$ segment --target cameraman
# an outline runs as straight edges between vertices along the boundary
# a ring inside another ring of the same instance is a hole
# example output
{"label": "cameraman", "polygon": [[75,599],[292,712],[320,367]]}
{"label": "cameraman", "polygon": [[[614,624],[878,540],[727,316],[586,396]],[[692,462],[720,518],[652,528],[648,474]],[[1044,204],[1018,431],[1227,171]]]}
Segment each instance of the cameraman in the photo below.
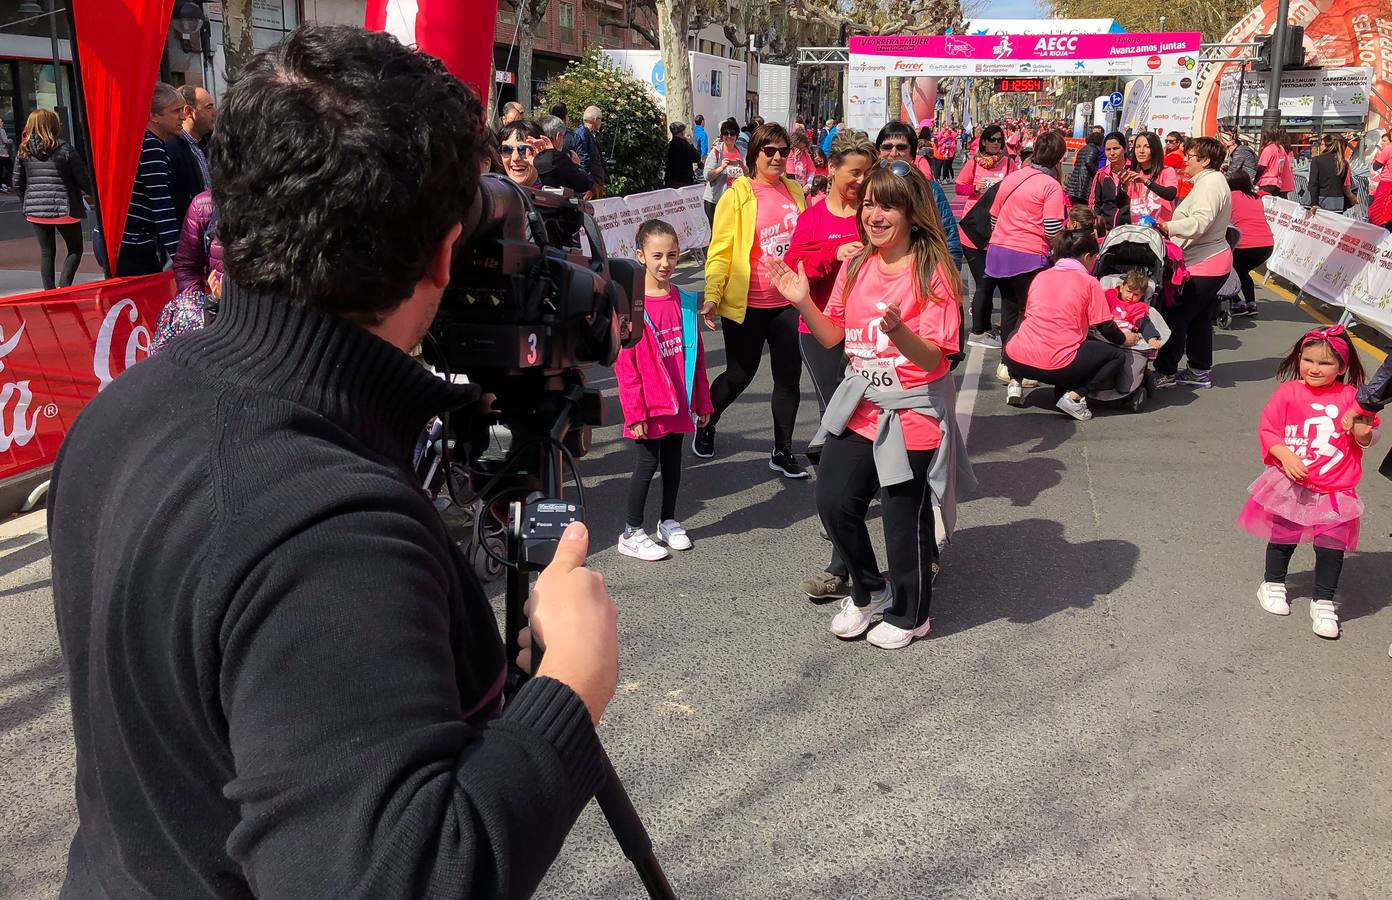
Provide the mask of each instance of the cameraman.
{"label": "cameraman", "polygon": [[227,279],[221,313],[211,328],[184,336],[118,379],[87,406],[59,453],[49,516],[56,616],[70,679],[77,758],[78,831],[71,845],[63,897],[526,897],[534,890],[603,776],[594,726],[614,693],[617,671],[616,613],[599,576],[583,568],[588,536],[577,524],[536,586],[524,646],[545,641],[547,651],[537,676],[503,705],[504,655],[493,611],[410,470],[411,451],[429,417],[471,400],[470,390],[437,379],[408,356],[434,318],[451,273],[452,250],[474,202],[484,138],[482,104],[438,63],[383,34],[341,27],[303,27],[247,65],[226,97],[210,153]]}

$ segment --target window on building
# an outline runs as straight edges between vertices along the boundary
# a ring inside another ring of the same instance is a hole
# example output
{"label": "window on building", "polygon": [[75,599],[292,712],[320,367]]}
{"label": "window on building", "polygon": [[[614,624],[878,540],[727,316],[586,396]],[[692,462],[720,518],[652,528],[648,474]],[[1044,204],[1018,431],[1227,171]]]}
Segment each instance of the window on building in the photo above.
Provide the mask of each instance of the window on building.
{"label": "window on building", "polygon": [[575,4],[568,2],[560,2],[558,10],[558,23],[561,41],[568,44],[575,42]]}

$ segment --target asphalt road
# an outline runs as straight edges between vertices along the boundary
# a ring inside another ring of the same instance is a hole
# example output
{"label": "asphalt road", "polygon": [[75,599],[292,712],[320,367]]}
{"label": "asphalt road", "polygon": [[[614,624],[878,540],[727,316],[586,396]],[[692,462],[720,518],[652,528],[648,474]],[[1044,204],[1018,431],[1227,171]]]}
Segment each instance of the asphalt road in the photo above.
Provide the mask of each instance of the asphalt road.
{"label": "asphalt road", "polygon": [[[691,898],[1154,897],[1383,897],[1392,894],[1392,755],[1389,746],[1392,623],[1392,486],[1369,469],[1361,489],[1368,506],[1361,551],[1347,561],[1341,587],[1345,635],[1332,643],[1311,634],[1303,600],[1288,619],[1262,613],[1255,600],[1263,548],[1233,527],[1247,485],[1260,471],[1254,428],[1278,359],[1310,321],[1300,308],[1272,298],[1260,319],[1219,335],[1215,390],[1168,392],[1142,415],[1100,410],[1090,423],[1076,423],[1051,409],[1042,390],[1026,410],[1010,409],[990,373],[997,355],[976,350],[963,368],[971,454],[982,489],[965,503],[935,591],[932,637],[893,653],[829,635],[830,609],[807,602],[795,584],[826,561],[812,514],[812,484],[782,481],[765,466],[771,431],[767,369],[722,422],[717,459],[686,461],[680,513],[697,546],[667,563],[638,563],[614,552],[632,452],[613,427],[597,431],[594,451],[579,462],[591,497],[594,556],[621,607],[621,687],[599,731],[680,896]],[[0,897],[37,898],[55,894],[73,821],[68,706],[53,628],[43,533],[0,534]],[[639,898],[642,888],[592,805],[538,894],[556,898]],[[1309,598],[1311,554],[1302,550],[1293,565],[1292,596]],[[810,438],[815,408],[808,386],[798,432]],[[724,367],[718,336],[707,345],[712,373]]]}

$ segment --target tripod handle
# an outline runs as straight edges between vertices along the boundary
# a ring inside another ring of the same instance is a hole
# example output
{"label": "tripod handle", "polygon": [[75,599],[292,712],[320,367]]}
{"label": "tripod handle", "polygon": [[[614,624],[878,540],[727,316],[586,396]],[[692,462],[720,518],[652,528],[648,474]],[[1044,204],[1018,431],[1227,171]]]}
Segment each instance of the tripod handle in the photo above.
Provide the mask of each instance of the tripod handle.
{"label": "tripod handle", "polygon": [[600,748],[605,779],[596,796],[596,800],[624,854],[634,866],[650,897],[654,900],[677,900],[677,896],[668,881],[654,853],[652,843],[638,813],[613,767],[606,752]]}

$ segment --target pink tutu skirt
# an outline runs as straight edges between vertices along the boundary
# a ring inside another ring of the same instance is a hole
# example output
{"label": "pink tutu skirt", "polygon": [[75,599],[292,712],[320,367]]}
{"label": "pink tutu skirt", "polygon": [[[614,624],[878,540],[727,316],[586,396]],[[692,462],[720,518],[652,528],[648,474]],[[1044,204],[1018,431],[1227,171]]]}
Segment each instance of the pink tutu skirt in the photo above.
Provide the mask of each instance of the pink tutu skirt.
{"label": "pink tutu skirt", "polygon": [[1315,492],[1291,480],[1279,467],[1269,467],[1249,487],[1249,497],[1238,516],[1238,526],[1255,536],[1276,544],[1293,544],[1312,543],[1316,546],[1347,551],[1356,550],[1364,504],[1353,490],[1330,493]]}

